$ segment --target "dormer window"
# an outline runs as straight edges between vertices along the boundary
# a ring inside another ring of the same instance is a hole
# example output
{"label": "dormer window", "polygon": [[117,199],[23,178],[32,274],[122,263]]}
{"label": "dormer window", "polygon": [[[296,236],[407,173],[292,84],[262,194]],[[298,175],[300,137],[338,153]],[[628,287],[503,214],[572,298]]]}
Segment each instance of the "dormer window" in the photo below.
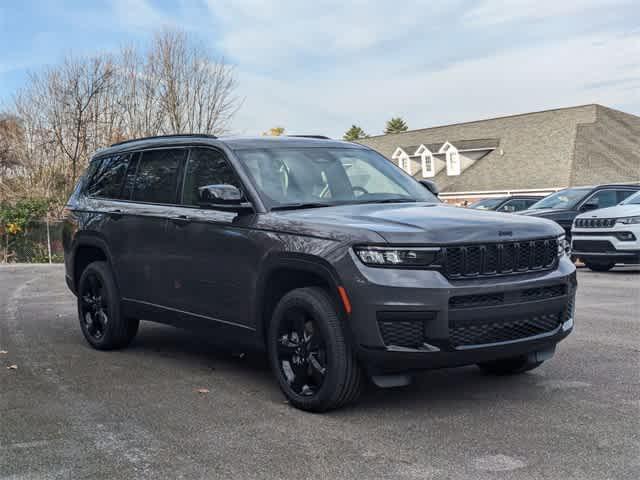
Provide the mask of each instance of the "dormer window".
{"label": "dormer window", "polygon": [[446,161],[447,175],[451,176],[455,176],[460,175],[461,171],[460,158],[459,153],[455,146],[448,142],[447,142],[440,148],[440,153],[446,153]]}
{"label": "dormer window", "polygon": [[398,166],[408,173],[412,175],[411,168],[411,164],[409,156],[402,148],[398,147],[394,152],[391,158],[397,162]]}
{"label": "dormer window", "polygon": [[435,176],[435,168],[433,156],[432,152],[424,145],[420,145],[420,147],[416,150],[415,155],[421,157],[421,163],[422,177],[426,178]]}
{"label": "dormer window", "polygon": [[447,153],[447,174],[453,176],[460,175],[461,171],[459,153],[454,149],[450,149]]}
{"label": "dormer window", "polygon": [[399,158],[398,163],[400,167],[401,168],[411,175],[412,174],[411,169],[410,160],[409,156],[405,154]]}

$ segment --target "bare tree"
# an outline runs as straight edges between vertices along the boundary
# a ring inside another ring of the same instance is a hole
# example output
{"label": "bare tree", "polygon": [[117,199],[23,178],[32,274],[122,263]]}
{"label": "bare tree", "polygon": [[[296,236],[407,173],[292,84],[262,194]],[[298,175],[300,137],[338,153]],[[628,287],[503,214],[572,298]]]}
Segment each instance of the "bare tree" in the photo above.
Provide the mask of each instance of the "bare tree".
{"label": "bare tree", "polygon": [[93,152],[116,141],[164,133],[196,133],[221,134],[228,131],[233,117],[241,103],[236,94],[237,84],[234,69],[222,60],[214,58],[201,44],[194,42],[184,33],[165,30],[155,35],[148,49],[125,48],[116,56],[100,55],[87,59],[69,57],[62,63],[31,75],[25,87],[16,94],[11,115],[0,118],[0,188],[3,195],[39,195],[63,202]]}
{"label": "bare tree", "polygon": [[235,93],[237,85],[234,69],[222,60],[213,60],[200,44],[190,43],[184,33],[166,30],[157,34],[148,55],[149,72],[159,86],[159,99],[166,122],[162,131],[174,133],[202,133],[219,135],[227,132],[232,118],[241,103]]}

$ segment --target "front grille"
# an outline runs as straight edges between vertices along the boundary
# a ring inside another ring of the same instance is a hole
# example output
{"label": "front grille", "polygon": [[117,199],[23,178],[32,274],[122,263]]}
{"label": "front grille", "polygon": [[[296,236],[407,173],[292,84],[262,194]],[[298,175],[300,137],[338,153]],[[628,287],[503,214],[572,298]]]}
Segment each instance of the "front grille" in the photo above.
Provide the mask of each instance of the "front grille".
{"label": "front grille", "polygon": [[616,219],[612,218],[580,218],[575,220],[575,227],[580,228],[610,228],[615,227]]}
{"label": "front grille", "polygon": [[581,252],[586,252],[601,253],[615,251],[615,249],[611,243],[611,242],[604,240],[577,240],[577,239],[573,241],[572,247],[574,251]]}
{"label": "front grille", "polygon": [[445,275],[449,278],[468,278],[544,270],[553,268],[556,264],[558,244],[556,238],[530,241],[497,243],[491,244],[447,247],[443,249],[443,266]]}
{"label": "front grille", "polygon": [[451,309],[457,309],[496,306],[507,304],[541,300],[558,297],[562,296],[566,294],[566,286],[561,284],[545,287],[538,287],[507,292],[484,294],[477,294],[451,297],[449,301],[449,305]]}
{"label": "front grille", "polygon": [[379,327],[384,342],[386,346],[396,346],[410,348],[416,348],[422,346],[424,339],[424,322],[411,320],[409,321],[378,321]]}
{"label": "front grille", "polygon": [[453,346],[458,347],[462,346],[481,345],[511,341],[523,339],[554,331],[561,324],[562,313],[535,316],[524,319],[499,321],[454,327],[450,327],[450,340]]}

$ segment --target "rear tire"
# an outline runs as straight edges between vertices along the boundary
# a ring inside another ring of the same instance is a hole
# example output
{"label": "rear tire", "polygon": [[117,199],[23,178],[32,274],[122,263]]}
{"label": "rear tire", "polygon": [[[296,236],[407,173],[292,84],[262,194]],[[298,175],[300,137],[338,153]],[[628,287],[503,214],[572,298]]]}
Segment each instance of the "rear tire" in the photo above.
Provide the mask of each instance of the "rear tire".
{"label": "rear tire", "polygon": [[123,348],[129,345],[137,333],[139,326],[139,319],[126,318],[121,314],[120,298],[110,266],[105,262],[98,261],[88,265],[83,272],[79,280],[77,301],[79,318],[81,329],[88,343],[93,347],[99,350],[107,350]]}
{"label": "rear tire", "polygon": [[597,272],[605,272],[611,270],[615,265],[615,263],[608,262],[604,263],[596,262],[585,262],[585,265],[591,270]]}
{"label": "rear tire", "polygon": [[341,320],[334,302],[324,289],[317,287],[309,287],[294,290],[286,294],[277,305],[270,323],[267,340],[270,364],[281,389],[290,403],[301,410],[319,412],[335,409],[356,401],[362,390],[364,383],[363,373],[345,333]]}
{"label": "rear tire", "polygon": [[531,361],[527,355],[512,357],[478,364],[478,367],[485,373],[499,376],[520,374],[534,369],[542,365],[543,361]]}

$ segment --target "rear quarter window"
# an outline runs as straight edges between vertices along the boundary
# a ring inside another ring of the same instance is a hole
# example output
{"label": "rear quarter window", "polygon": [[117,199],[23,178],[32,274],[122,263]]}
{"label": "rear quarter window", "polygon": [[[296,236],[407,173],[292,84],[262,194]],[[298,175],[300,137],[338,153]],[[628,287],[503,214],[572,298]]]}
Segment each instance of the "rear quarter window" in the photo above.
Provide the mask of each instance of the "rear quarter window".
{"label": "rear quarter window", "polygon": [[122,189],[131,156],[132,155],[127,153],[105,157],[93,161],[89,168],[88,175],[90,175],[86,191],[88,195],[101,198],[107,198],[118,199],[122,197]]}

